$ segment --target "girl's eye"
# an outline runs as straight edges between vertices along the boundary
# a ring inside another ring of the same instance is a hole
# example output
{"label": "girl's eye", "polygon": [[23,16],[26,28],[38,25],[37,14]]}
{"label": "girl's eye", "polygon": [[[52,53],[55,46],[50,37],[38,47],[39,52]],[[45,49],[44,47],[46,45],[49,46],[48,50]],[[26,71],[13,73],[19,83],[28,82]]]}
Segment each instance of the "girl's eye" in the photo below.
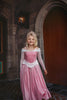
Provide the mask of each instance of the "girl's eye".
{"label": "girl's eye", "polygon": [[30,40],[30,39],[31,38],[27,39]]}

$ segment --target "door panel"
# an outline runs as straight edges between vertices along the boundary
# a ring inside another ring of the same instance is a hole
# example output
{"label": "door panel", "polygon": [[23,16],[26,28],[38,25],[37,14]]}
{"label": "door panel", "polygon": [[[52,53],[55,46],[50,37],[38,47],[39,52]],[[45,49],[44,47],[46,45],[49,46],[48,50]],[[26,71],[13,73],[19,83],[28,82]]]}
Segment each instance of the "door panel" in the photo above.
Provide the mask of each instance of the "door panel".
{"label": "door panel", "polygon": [[63,9],[59,7],[56,7],[52,9],[48,14],[44,22],[43,28],[44,42],[44,47],[45,57],[45,61],[46,67],[48,71],[48,74],[46,78],[47,82],[54,83],[54,84],[58,84],[67,86],[67,12]]}

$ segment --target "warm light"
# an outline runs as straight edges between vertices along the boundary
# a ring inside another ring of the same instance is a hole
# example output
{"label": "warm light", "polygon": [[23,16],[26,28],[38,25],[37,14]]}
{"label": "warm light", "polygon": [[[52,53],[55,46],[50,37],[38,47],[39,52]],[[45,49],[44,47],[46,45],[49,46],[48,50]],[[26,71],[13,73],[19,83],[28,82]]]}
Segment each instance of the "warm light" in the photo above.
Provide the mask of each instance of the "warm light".
{"label": "warm light", "polygon": [[23,12],[21,12],[17,15],[16,22],[18,26],[18,27],[22,28],[20,27],[25,28],[29,28],[29,13],[25,12],[26,13]]}
{"label": "warm light", "polygon": [[19,23],[24,23],[25,22],[25,18],[23,17],[19,17],[19,21],[18,19]]}

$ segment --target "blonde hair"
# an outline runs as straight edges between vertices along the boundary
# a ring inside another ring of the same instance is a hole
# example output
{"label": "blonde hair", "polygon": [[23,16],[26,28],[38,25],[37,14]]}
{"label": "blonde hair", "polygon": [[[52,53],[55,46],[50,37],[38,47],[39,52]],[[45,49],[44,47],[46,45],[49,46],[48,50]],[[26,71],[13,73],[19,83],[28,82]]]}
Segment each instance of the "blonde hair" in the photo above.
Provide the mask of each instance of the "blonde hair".
{"label": "blonde hair", "polygon": [[[34,47],[37,47],[38,43],[37,37],[35,33],[35,32],[32,31],[28,33],[27,36],[27,40],[29,36],[33,36],[35,40]],[[26,40],[26,47],[28,47],[28,44]]]}

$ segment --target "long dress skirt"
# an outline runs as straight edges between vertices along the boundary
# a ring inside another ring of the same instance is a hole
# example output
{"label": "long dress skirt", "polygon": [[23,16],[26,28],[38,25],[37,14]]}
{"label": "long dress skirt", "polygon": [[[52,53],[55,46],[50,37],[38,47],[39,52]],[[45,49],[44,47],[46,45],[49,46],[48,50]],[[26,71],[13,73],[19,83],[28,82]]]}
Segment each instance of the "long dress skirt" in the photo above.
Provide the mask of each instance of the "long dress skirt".
{"label": "long dress skirt", "polygon": [[39,65],[34,66],[33,68],[29,68],[27,65],[23,64],[22,63],[22,67],[20,69],[20,84],[23,97],[23,100],[42,100],[43,99],[48,100],[51,96],[51,95],[48,89],[47,88],[43,75]]}

